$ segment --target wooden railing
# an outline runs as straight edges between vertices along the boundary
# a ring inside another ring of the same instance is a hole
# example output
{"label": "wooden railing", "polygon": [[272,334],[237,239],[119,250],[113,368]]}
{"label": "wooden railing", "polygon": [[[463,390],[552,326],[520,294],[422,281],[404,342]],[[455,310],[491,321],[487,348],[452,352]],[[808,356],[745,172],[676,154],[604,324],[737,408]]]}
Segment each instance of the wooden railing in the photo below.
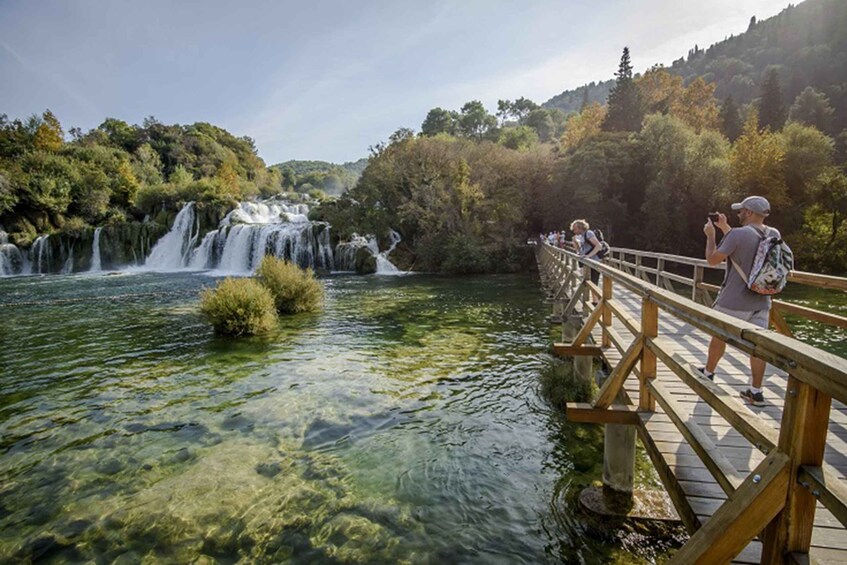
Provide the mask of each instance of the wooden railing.
{"label": "wooden railing", "polygon": [[[543,243],[538,250],[541,271],[556,298],[563,301],[562,318],[581,310],[585,322],[571,343],[554,345],[557,355],[597,355],[612,346],[622,355],[592,404],[567,404],[568,418],[574,421],[639,425],[640,432],[658,404],[674,423],[729,498],[674,556],[672,563],[724,563],[732,559],[757,535],[763,539],[761,563],[808,562],[816,502],[820,500],[844,526],[847,522],[847,487],[839,478],[839,473],[823,461],[832,399],[847,403],[847,360],[774,331],[763,329],[716,311],[704,305],[705,292],[711,290],[702,279],[708,264],[697,259],[616,248],[607,262],[585,261],[604,276],[600,288],[586,277],[576,254]],[[764,360],[788,373],[788,384],[779,432],[716,384],[704,378],[685,361],[676,342],[659,334],[660,311],[722,340],[730,346]],[[662,363],[766,457],[747,477],[740,474],[700,427],[683,413],[673,395],[656,379],[658,362]],[[847,289],[846,279],[797,272],[793,281],[830,288]],[[614,403],[630,373],[638,378],[638,407]],[[640,319],[633,318],[615,295],[616,288],[624,288],[641,299]],[[691,278],[667,270],[669,261],[694,268]],[[616,317],[632,336],[628,341],[612,326]],[[592,331],[599,324],[602,329],[600,344],[589,344]],[[680,295],[674,283],[691,286],[691,298]],[[820,316],[819,320],[841,326],[843,317]],[[682,494],[668,491],[672,498]],[[589,296],[598,301],[593,307]]]}
{"label": "wooden railing", "polygon": [[[708,271],[724,271],[724,264],[711,267],[706,260],[682,256],[623,248],[613,248],[606,262],[645,281],[652,282],[658,286],[678,293],[684,288],[686,294],[690,293],[691,299],[702,304],[711,305],[714,301],[714,294],[720,289],[718,285],[708,283],[704,280]],[[789,336],[794,335],[789,323],[784,318],[785,313],[825,324],[847,329],[847,317],[774,298],[771,312],[771,324],[776,331]],[[847,291],[847,278],[799,271],[794,271],[789,277],[789,283],[833,290]],[[690,270],[691,277],[679,273]]]}

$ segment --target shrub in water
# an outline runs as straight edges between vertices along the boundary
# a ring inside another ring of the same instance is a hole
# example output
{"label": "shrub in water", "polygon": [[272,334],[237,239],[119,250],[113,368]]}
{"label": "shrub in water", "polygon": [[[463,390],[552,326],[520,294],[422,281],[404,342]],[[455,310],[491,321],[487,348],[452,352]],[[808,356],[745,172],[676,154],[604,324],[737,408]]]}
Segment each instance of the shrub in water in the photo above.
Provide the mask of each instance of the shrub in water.
{"label": "shrub in water", "polygon": [[201,311],[219,334],[237,336],[263,333],[273,328],[278,320],[273,297],[267,289],[253,279],[236,279],[228,278],[218,284],[216,288],[204,290],[201,295]]}
{"label": "shrub in water", "polygon": [[270,291],[274,299],[277,311],[284,314],[304,312],[317,310],[321,307],[324,295],[322,286],[315,278],[311,269],[304,270],[295,264],[272,256],[265,256],[256,272],[256,277],[259,282]]}

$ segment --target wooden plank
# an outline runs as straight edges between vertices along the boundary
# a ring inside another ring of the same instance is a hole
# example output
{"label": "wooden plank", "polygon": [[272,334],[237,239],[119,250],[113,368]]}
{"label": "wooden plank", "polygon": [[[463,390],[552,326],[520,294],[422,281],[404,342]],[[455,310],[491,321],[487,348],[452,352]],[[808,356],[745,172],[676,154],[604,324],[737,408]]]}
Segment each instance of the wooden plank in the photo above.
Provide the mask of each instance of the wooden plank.
{"label": "wooden plank", "polygon": [[647,383],[656,400],[675,424],[706,467],[727,494],[731,494],[743,483],[743,477],[696,423],[683,419],[681,412],[676,402],[657,379]]}
{"label": "wooden plank", "polygon": [[788,280],[790,282],[823,288],[847,291],[847,278],[800,271],[792,271],[789,275]]}
{"label": "wooden plank", "polygon": [[641,425],[641,421],[635,406],[619,404],[615,404],[611,405],[607,408],[596,408],[589,403],[569,403],[566,404],[566,416],[569,421],[583,423],[610,424]]}
{"label": "wooden plank", "polygon": [[583,345],[590,334],[594,326],[598,321],[603,310],[602,300],[593,310],[573,341],[570,345],[575,346]]}
{"label": "wooden plank", "polygon": [[704,401],[713,409],[726,419],[728,423],[759,449],[766,452],[773,448],[778,440],[777,432],[760,417],[753,413],[740,401],[734,396],[727,393],[715,383],[704,378],[689,366],[674,349],[678,349],[666,338],[655,338],[646,340],[646,344],[661,360],[670,369]]}
{"label": "wooden plank", "polygon": [[781,311],[785,312],[819,322],[843,328],[847,328],[847,317],[841,316],[792,303],[779,300],[773,300],[773,309],[777,311]]}
{"label": "wooden plank", "polygon": [[814,497],[816,492],[824,506],[836,517],[841,524],[847,526],[847,486],[844,481],[837,478],[837,471],[829,465],[825,464],[820,467],[803,465],[799,468],[798,481],[800,485],[811,490]]}
{"label": "wooden plank", "polygon": [[619,321],[634,335],[640,333],[640,329],[638,321],[628,314],[624,308],[623,304],[618,300],[612,299],[607,301],[606,300],[606,305],[614,314]]}
{"label": "wooden plank", "polygon": [[735,556],[778,514],[785,504],[785,497],[789,481],[789,457],[776,450],[769,455],[716,512],[688,541],[672,558],[668,563],[679,565],[700,564],[705,565],[728,562]]}
{"label": "wooden plank", "polygon": [[[823,393],[790,376],[780,432],[779,449],[790,457],[790,471],[792,476],[797,476],[800,465],[820,466],[823,460],[831,398]],[[816,499],[809,490],[801,487],[796,481],[792,481],[787,489],[785,508],[763,533],[763,559],[769,562],[779,560],[787,553],[794,552],[808,553],[811,542],[816,503]]]}
{"label": "wooden plank", "polygon": [[610,406],[617,396],[622,384],[634,367],[641,354],[643,347],[643,340],[639,337],[634,340],[612,372],[606,379],[601,388],[598,396],[593,405],[596,408],[606,408]]}
{"label": "wooden plank", "polygon": [[[642,347],[640,365],[639,384],[639,407],[642,411],[655,412],[655,402],[648,387],[649,381],[656,378],[656,355],[646,347]],[[641,335],[645,338],[655,338],[658,333],[658,307],[655,302],[646,297],[642,299],[641,322]]]}
{"label": "wooden plank", "polygon": [[571,345],[563,343],[553,343],[553,351],[556,356],[561,357],[586,356],[592,356],[596,357],[602,355],[603,350],[600,346],[584,345]]}

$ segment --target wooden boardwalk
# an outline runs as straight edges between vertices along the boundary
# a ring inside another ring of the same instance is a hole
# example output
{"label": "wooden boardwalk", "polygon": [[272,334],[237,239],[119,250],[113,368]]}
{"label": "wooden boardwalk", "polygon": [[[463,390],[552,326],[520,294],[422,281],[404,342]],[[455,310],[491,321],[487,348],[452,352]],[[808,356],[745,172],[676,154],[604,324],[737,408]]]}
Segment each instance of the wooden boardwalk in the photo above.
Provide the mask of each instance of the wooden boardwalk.
{"label": "wooden boardwalk", "polygon": [[[642,418],[644,426],[639,436],[686,525],[698,527],[707,521],[727,497],[723,490],[669,417],[658,405],[655,413]],[[682,414],[701,428],[744,478],[766,457],[672,372],[659,361],[656,378],[682,409]],[[847,531],[835,517],[819,503],[815,515],[810,555],[822,564],[847,563]],[[668,315],[660,315],[660,335],[674,340],[679,347],[680,354],[695,367],[703,367],[710,336]],[[825,460],[837,470],[842,481],[847,475],[847,407],[833,400]],[[733,397],[740,398],[738,394],[749,386],[749,357],[729,346],[716,372],[715,383]],[[775,429],[779,429],[787,382],[786,373],[768,365],[765,382],[765,398],[769,405],[759,408],[746,405],[742,408],[758,415]],[[621,288],[614,296],[634,319],[641,318],[641,298]],[[732,562],[737,563],[760,563],[761,542],[754,541]],[[630,403],[638,405],[639,381],[631,375],[623,386]],[[612,327],[621,338],[624,351],[631,343],[632,337],[623,323],[614,318]],[[602,357],[609,367],[617,366],[623,353],[613,346],[603,350]],[[598,324],[591,333],[596,343],[601,343],[602,328]]]}
{"label": "wooden boardwalk", "polygon": [[[582,321],[579,331],[563,329],[563,340],[552,348],[558,356],[599,356],[610,370],[593,403],[567,403],[567,418],[578,422],[633,425],[691,537],[673,558],[671,563],[847,563],[847,360],[795,340],[782,312],[847,329],[847,317],[775,300],[770,320],[777,331],[765,330],[705,307],[716,287],[707,283],[703,274],[711,267],[704,260],[615,248],[608,260],[591,266],[603,275],[599,285],[590,283],[576,254],[542,244],[537,250],[542,280],[553,302],[554,318],[573,321],[575,313]],[[746,406],[738,394],[749,386],[749,354],[768,361],[765,382],[765,407]],[[704,365],[712,335],[729,344],[712,383],[695,370]],[[847,279],[794,271],[789,278],[794,282],[847,292]],[[691,279],[667,267],[668,261],[694,268]],[[691,288],[682,296],[678,284]]]}

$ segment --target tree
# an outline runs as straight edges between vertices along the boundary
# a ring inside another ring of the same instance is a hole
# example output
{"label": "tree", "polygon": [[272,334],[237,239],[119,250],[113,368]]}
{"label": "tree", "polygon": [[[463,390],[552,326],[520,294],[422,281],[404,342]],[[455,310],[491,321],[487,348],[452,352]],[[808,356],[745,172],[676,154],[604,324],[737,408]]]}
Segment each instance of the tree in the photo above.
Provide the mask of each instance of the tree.
{"label": "tree", "polygon": [[53,113],[48,109],[43,114],[40,123],[35,131],[33,145],[36,150],[51,151],[56,152],[62,147],[64,135],[59,121]]}
{"label": "tree", "polygon": [[543,142],[547,142],[551,140],[555,132],[555,125],[549,111],[545,109],[538,108],[531,111],[525,118],[522,123],[531,128],[537,133],[537,137]]}
{"label": "tree", "polygon": [[684,91],[677,107],[672,108],[672,114],[681,119],[698,133],[705,129],[717,129],[719,111],[714,96],[715,84],[706,82],[702,77],[697,77]]}
{"label": "tree", "polygon": [[654,66],[634,81],[638,89],[646,112],[667,114],[673,108],[678,106],[685,90],[682,78],[669,72],[661,66]]}
{"label": "tree", "polygon": [[632,66],[630,60],[630,55],[628,47],[624,47],[617,75],[616,83],[610,92],[607,105],[608,109],[602,128],[607,131],[636,131],[640,129],[644,113],[639,92],[632,79]]}
{"label": "tree", "polygon": [[788,204],[787,190],[785,182],[785,149],[780,136],[767,129],[759,131],[756,113],[752,112],[743,128],[742,134],[734,144],[730,157],[733,185],[731,193],[724,198],[725,202],[737,201],[749,195],[761,195],[769,200],[774,209],[785,208]]}
{"label": "tree", "polygon": [[786,112],[778,73],[776,69],[772,68],[767,71],[766,76],[761,88],[758,109],[758,116],[759,126],[763,129],[767,128],[774,132],[781,130],[785,123],[786,119]]}
{"label": "tree", "polygon": [[507,127],[500,130],[500,134],[499,143],[508,148],[521,151],[527,149],[539,141],[539,137],[534,129],[528,126],[518,126],[514,127]]}
{"label": "tree", "polygon": [[483,105],[480,101],[475,100],[466,103],[462,106],[459,121],[459,129],[464,136],[480,140],[488,131],[497,126],[497,121],[496,117],[488,113]]}
{"label": "tree", "polygon": [[529,99],[522,97],[513,102],[509,100],[498,100],[498,110],[497,115],[504,124],[511,117],[520,124],[525,125],[525,120],[531,112],[540,108],[536,103]]}
{"label": "tree", "polygon": [[437,107],[429,111],[421,127],[421,134],[425,136],[432,136],[441,133],[451,134],[452,135],[456,133],[456,120],[457,118],[456,113]]}
{"label": "tree", "polygon": [[718,118],[720,130],[732,143],[741,135],[742,125],[739,110],[730,93],[722,104]]}
{"label": "tree", "polygon": [[823,132],[830,131],[834,114],[834,110],[831,106],[828,97],[812,87],[806,87],[796,98],[790,109],[789,116],[790,120],[812,126]]}
{"label": "tree", "polygon": [[597,135],[601,132],[603,122],[606,116],[606,107],[602,106],[599,103],[595,102],[590,104],[578,114],[571,115],[568,119],[565,125],[565,131],[561,139],[561,148],[567,151],[578,146],[586,140]]}
{"label": "tree", "polygon": [[[834,148],[834,141],[813,127],[794,122],[786,125],[780,135],[785,152],[785,179],[789,196],[796,212],[797,205],[806,205],[814,200],[818,189],[817,178],[831,165]],[[803,220],[800,214],[795,220],[797,226]]]}

